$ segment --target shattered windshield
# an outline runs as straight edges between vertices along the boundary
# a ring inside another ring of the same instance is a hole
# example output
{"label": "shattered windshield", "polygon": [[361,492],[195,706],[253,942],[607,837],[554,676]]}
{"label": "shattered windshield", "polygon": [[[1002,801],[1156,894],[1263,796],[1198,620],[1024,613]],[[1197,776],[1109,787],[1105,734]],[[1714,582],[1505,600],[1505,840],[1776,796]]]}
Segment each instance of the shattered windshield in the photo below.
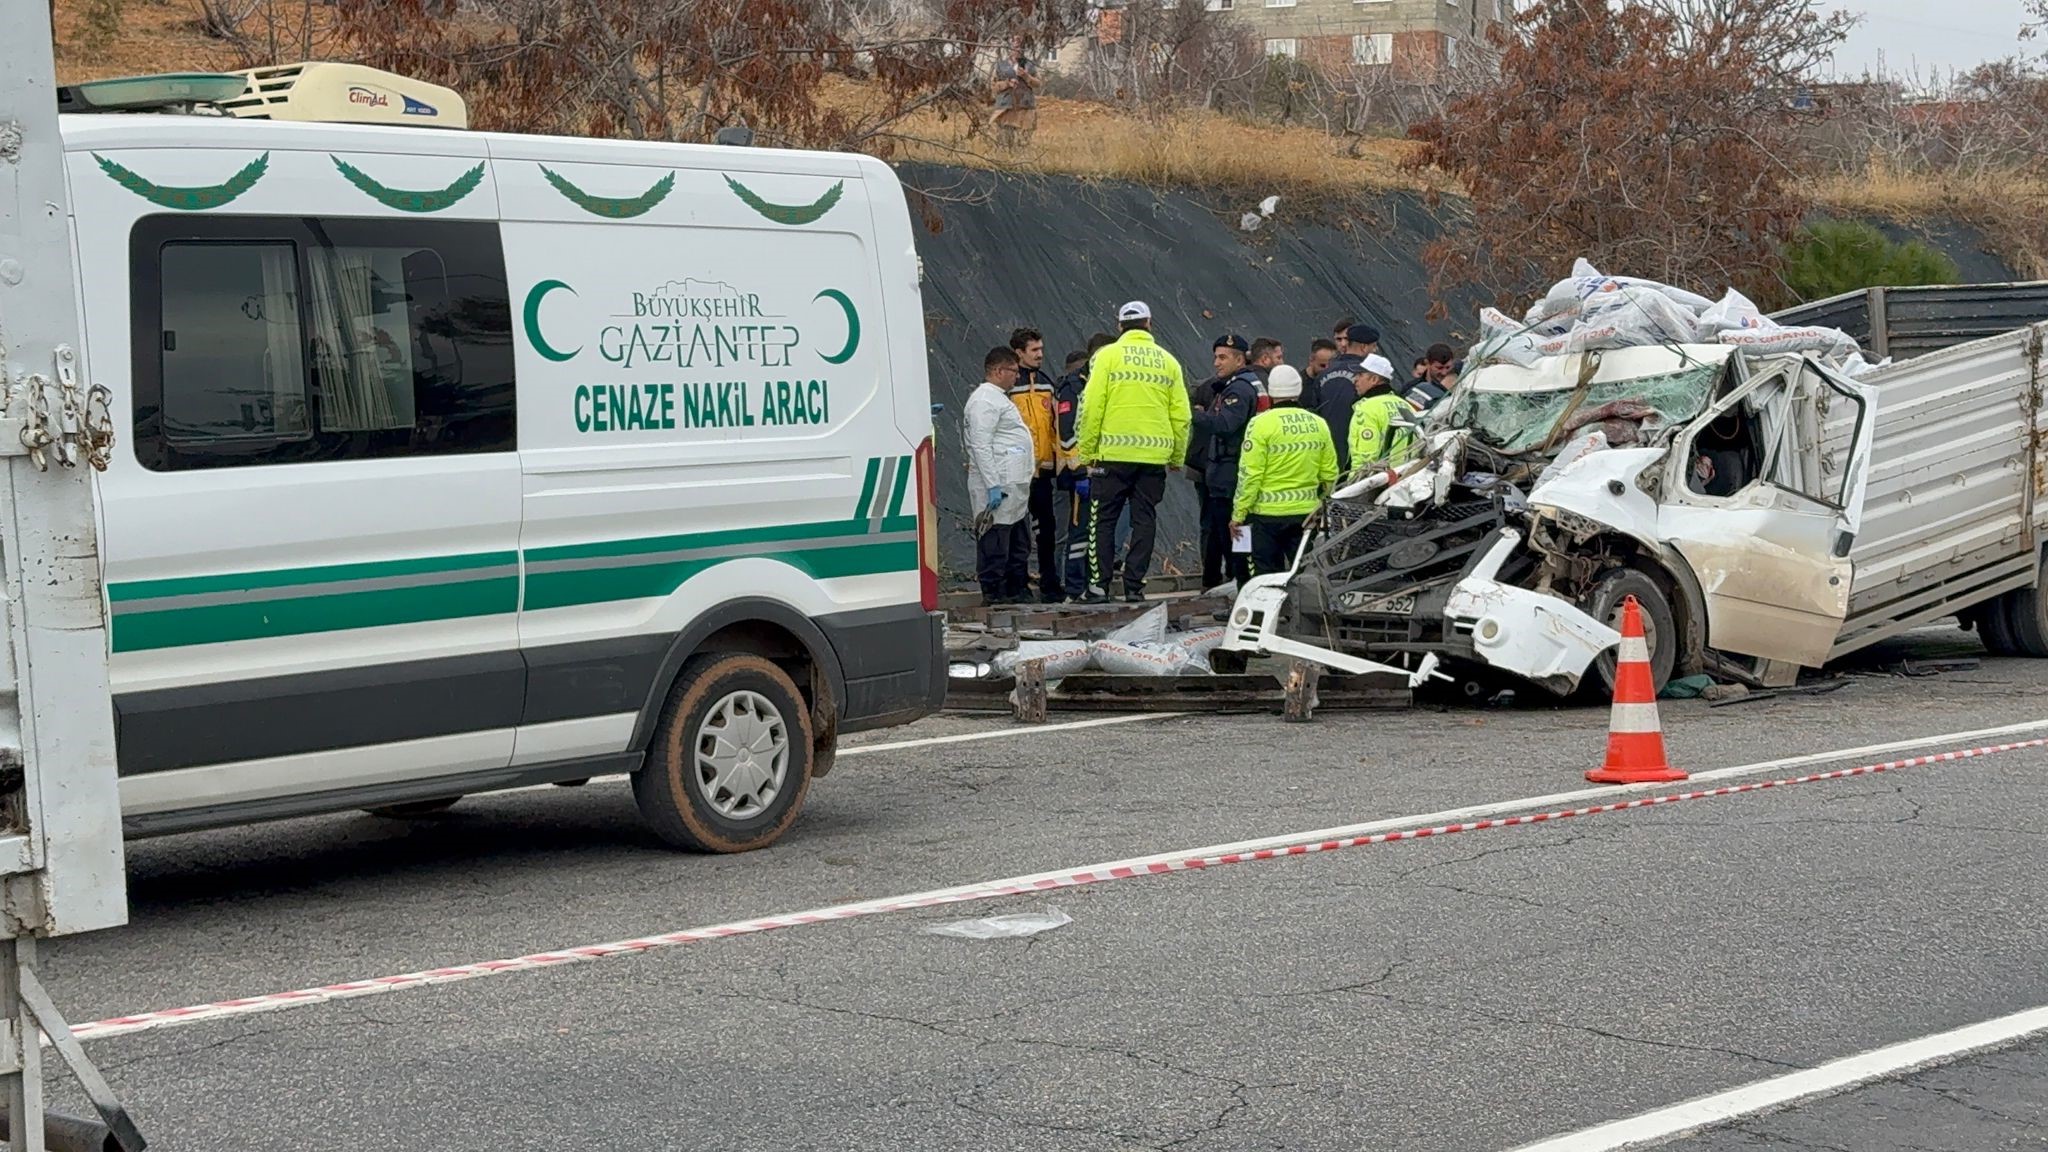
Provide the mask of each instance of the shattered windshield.
{"label": "shattered windshield", "polygon": [[[1575,388],[1536,392],[1494,392],[1466,389],[1451,414],[1450,427],[1471,429],[1480,440],[1507,453],[1522,453],[1539,447],[1571,405]],[[1662,428],[1689,420],[1703,409],[1722,371],[1721,364],[1700,364],[1672,373],[1593,383],[1575,411],[1588,412],[1608,406],[1639,405],[1650,410],[1643,423]]]}

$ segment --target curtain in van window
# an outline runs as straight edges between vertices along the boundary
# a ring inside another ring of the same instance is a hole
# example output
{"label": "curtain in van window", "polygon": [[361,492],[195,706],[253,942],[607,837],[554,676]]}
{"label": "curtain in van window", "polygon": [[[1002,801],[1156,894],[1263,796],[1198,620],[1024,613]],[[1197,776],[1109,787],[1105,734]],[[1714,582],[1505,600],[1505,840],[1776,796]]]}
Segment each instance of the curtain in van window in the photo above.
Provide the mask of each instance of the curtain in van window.
{"label": "curtain in van window", "polygon": [[270,408],[264,429],[282,434],[307,431],[302,345],[298,303],[298,273],[294,249],[288,245],[267,245],[260,248],[262,292],[256,307],[264,328],[263,372]]}
{"label": "curtain in van window", "polygon": [[394,250],[321,248],[311,249],[309,290],[313,359],[321,406],[319,423],[321,432],[386,430],[411,427],[414,420],[412,400],[412,352],[401,254]]}

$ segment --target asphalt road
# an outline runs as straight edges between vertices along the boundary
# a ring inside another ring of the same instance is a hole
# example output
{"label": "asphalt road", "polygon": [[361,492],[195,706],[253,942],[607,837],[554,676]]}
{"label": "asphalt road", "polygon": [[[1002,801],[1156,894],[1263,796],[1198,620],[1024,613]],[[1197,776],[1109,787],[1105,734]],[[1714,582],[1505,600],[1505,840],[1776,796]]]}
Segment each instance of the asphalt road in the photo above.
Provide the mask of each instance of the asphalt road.
{"label": "asphalt road", "polygon": [[[1543,824],[1367,847],[830,923],[97,1041],[89,1047],[159,1148],[382,1147],[414,1149],[1335,1149],[1361,1145],[1491,1152],[2048,1002],[2047,750]],[[45,974],[69,1016],[82,1020],[604,941],[1158,852],[1576,790],[1603,747],[1600,711],[1509,708],[1324,716],[1307,726],[1265,717],[1193,716],[849,755],[783,845],[742,858],[678,857],[641,832],[619,783],[471,798],[443,818],[409,823],[339,816],[131,844],[132,925],[46,947]],[[2007,660],[1922,679],[1881,673],[1883,662],[1971,650],[1968,638],[1925,633],[1870,657],[1845,691],[1719,707],[1668,701],[1662,711],[1674,761],[1697,771],[2048,719],[2048,664]],[[2039,1040],[1689,1137],[1681,1148],[2042,1148],[2048,1047]],[[1051,907],[1073,922],[1026,940],[969,941],[923,933],[930,923]],[[948,716],[859,740],[869,745],[1006,729],[1004,722]],[[1763,773],[1761,779],[1888,758],[1888,752]],[[1913,751],[1995,742],[1972,735]]]}

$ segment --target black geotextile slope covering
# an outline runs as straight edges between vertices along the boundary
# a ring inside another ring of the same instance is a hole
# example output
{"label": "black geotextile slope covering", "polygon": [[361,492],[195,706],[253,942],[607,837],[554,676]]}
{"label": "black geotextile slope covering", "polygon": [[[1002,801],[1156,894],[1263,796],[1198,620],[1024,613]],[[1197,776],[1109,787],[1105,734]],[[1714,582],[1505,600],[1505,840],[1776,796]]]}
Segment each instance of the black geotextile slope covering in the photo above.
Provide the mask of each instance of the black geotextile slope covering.
{"label": "black geotextile slope covering", "polygon": [[[913,220],[935,213],[940,230],[919,226],[933,400],[946,406],[936,418],[943,564],[951,579],[972,578],[973,556],[959,420],[962,401],[979,380],[981,359],[1019,325],[1044,331],[1050,370],[1097,330],[1114,332],[1114,311],[1124,300],[1145,299],[1155,313],[1155,333],[1194,379],[1208,378],[1214,337],[1225,332],[1280,338],[1297,367],[1306,357],[1309,342],[1347,314],[1380,328],[1389,357],[1404,365],[1453,329],[1470,330],[1477,301],[1463,302],[1443,326],[1424,322],[1429,305],[1419,253],[1435,231],[1424,206],[1412,195],[1375,196],[1344,228],[1333,210],[1307,211],[1284,200],[1255,234],[1240,230],[1237,218],[1257,203],[1061,178],[1026,179],[909,164],[898,170],[911,193]],[[1153,572],[1194,569],[1195,501],[1187,478],[1170,477]]]}
{"label": "black geotextile slope covering", "polygon": [[[943,566],[950,583],[972,582],[973,550],[959,422],[962,401],[979,380],[981,357],[1019,325],[1045,332],[1048,366],[1056,375],[1062,358],[1096,331],[1114,331],[1114,309],[1125,300],[1144,299],[1154,309],[1156,334],[1196,381],[1209,377],[1213,338],[1225,332],[1282,339],[1290,363],[1301,365],[1311,340],[1347,314],[1382,330],[1384,350],[1402,372],[1432,342],[1444,339],[1461,352],[1473,338],[1481,292],[1454,297],[1447,320],[1428,323],[1429,297],[1419,254],[1438,229],[1419,196],[1399,193],[1369,195],[1348,212],[1284,199],[1254,234],[1241,231],[1238,220],[1263,195],[1159,191],[1127,183],[1007,176],[928,165],[903,165],[898,171],[908,190],[924,269],[923,289],[933,400],[946,406],[936,421]],[[1153,573],[1196,569],[1194,491],[1185,475],[1170,476]],[[1890,233],[1921,237],[1959,260],[1965,281],[2006,281],[2014,275],[1973,229],[1944,221],[1921,227],[1880,226]]]}

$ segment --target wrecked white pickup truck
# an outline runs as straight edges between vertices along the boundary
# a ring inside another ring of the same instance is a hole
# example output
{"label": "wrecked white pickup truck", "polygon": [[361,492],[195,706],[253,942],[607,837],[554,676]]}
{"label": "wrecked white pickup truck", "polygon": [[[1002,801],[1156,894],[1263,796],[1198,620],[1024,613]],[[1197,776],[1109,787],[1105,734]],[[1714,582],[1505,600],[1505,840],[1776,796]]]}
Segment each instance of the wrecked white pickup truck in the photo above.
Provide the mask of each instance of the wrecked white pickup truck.
{"label": "wrecked white pickup truck", "polygon": [[1957,614],[1995,651],[2048,657],[2048,597],[2041,593],[2041,497],[2048,487],[2043,451],[2044,323],[1846,375],[1809,354],[1764,354],[1723,344],[1674,343],[1545,356],[1528,367],[1496,362],[1469,372],[1427,422],[1420,458],[1342,489],[1318,512],[1292,572],[1250,580],[1234,604],[1224,651],[1299,656],[1345,672],[1418,671],[1438,663],[1476,694],[1519,680],[1561,695],[1609,688],[1622,601],[1631,594],[1641,603],[1656,682],[1702,670],[1767,687],[1909,628]]}

